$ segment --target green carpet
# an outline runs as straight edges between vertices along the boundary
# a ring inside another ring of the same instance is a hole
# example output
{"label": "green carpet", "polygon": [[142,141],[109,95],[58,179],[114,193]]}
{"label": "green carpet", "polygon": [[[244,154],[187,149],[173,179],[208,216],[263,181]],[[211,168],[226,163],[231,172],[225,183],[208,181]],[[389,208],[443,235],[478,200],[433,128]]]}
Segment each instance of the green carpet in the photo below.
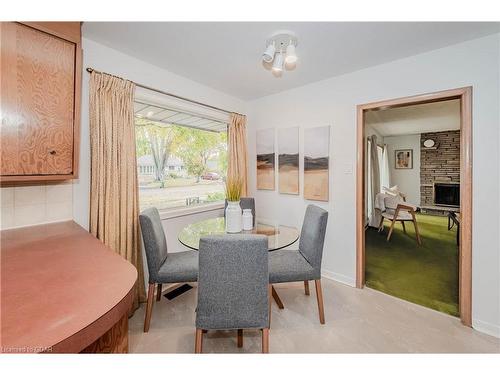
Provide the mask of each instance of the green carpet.
{"label": "green carpet", "polygon": [[379,234],[375,228],[369,228],[366,232],[366,286],[408,301],[422,305],[455,316],[459,316],[458,305],[458,248],[456,244],[456,228],[447,231],[447,217],[434,216],[418,214],[417,221],[423,245],[417,246],[414,228],[411,222],[406,223],[407,234],[405,234],[400,223],[396,223],[390,242],[386,242],[386,238],[389,228],[389,223],[386,219],[384,233]]}

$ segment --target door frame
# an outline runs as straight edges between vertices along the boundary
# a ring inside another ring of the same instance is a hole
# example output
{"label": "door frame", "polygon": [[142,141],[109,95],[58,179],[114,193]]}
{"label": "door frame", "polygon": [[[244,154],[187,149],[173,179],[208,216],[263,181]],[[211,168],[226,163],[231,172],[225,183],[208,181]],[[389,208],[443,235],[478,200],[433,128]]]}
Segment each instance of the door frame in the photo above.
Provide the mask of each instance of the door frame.
{"label": "door frame", "polygon": [[472,86],[418,95],[363,104],[357,106],[357,146],[356,179],[356,247],[357,251],[356,264],[356,288],[363,288],[365,284],[365,181],[364,173],[365,163],[365,149],[364,145],[365,129],[365,111],[371,110],[395,108],[418,104],[430,103],[454,99],[460,99],[460,114],[461,118],[460,133],[460,205],[461,219],[459,245],[459,312],[462,323],[467,326],[472,326]]}

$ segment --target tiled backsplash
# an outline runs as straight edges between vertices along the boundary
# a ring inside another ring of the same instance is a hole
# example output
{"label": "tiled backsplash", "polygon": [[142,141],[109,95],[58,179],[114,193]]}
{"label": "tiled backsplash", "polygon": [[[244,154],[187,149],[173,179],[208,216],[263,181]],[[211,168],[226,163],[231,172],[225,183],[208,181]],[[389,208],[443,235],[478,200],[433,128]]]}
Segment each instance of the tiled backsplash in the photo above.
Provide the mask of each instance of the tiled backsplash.
{"label": "tiled backsplash", "polygon": [[0,229],[5,229],[58,221],[69,220],[73,219],[72,204],[72,184],[70,180],[69,182],[51,183],[46,183],[38,185],[28,186],[6,187],[0,188],[1,202],[1,212]]}

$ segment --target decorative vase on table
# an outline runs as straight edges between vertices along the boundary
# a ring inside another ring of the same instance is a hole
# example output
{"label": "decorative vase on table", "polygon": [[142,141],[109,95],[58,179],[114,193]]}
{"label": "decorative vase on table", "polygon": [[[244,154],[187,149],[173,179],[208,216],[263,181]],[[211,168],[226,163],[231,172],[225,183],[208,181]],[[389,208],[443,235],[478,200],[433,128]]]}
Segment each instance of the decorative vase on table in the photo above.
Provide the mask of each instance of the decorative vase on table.
{"label": "decorative vase on table", "polygon": [[253,219],[252,210],[250,209],[243,209],[242,222],[242,229],[246,231],[249,231],[253,229]]}
{"label": "decorative vase on table", "polygon": [[225,213],[226,213],[225,218],[225,228],[227,233],[238,233],[242,231],[242,210],[240,206],[240,200],[236,201],[229,201]]}

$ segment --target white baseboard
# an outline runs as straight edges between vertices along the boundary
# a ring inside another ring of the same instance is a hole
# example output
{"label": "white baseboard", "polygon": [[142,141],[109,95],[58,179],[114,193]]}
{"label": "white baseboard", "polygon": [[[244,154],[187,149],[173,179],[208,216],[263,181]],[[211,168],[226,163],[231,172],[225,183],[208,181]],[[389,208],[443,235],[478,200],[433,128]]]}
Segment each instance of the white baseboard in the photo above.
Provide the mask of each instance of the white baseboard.
{"label": "white baseboard", "polygon": [[321,275],[326,278],[354,287],[356,286],[356,284],[355,279],[345,275],[323,269]]}
{"label": "white baseboard", "polygon": [[478,331],[495,337],[500,338],[500,326],[496,325],[490,323],[475,319],[473,319],[472,323],[472,327],[476,330]]}

